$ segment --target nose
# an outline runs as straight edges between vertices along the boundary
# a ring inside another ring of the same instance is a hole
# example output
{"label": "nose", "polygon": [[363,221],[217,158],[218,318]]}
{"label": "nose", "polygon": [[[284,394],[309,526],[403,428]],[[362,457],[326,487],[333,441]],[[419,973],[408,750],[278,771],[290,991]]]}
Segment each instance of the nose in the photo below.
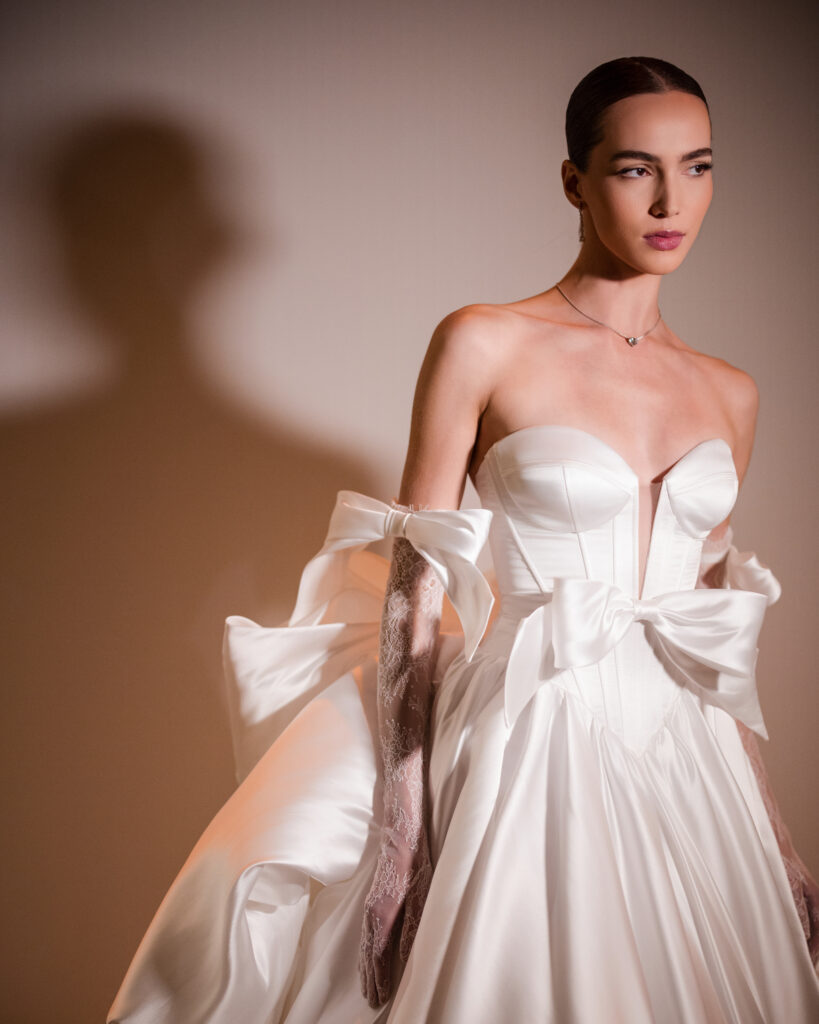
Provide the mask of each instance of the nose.
{"label": "nose", "polygon": [[662,175],[658,178],[659,183],[658,188],[650,209],[651,215],[658,218],[665,218],[673,216],[679,213],[679,201],[676,187],[672,188],[671,184],[666,176]]}

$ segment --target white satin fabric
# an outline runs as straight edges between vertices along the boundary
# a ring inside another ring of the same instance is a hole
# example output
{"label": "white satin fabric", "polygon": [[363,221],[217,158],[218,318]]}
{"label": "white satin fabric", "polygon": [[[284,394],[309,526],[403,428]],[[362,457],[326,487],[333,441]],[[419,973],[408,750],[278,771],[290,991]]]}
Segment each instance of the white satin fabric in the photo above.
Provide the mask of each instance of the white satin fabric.
{"label": "white satin fabric", "polygon": [[[707,439],[683,456],[664,477],[652,529],[644,586],[638,593],[639,480],[619,454],[594,435],[561,425],[518,430],[491,448],[476,478],[482,509],[403,512],[353,491],[340,491],[324,547],[304,569],[295,610],[287,624],[273,629],[234,615],[225,624],[225,667],[233,698],[233,730],[240,786],[204,833],[169,890],[135,956],[107,1019],[132,1024],[318,1024],[532,1021],[577,1024],[627,1021],[631,1024],[804,1024],[819,1019],[819,988],[781,857],[735,722],[766,736],[754,673],[763,610],[779,597],[779,583],[752,552],[729,552],[726,590],[695,590],[703,538],[734,508],[738,480],[728,444]],[[362,548],[373,539],[397,535],[407,536],[440,575],[450,602],[437,658],[430,769],[432,884],[408,965],[394,964],[394,996],[383,1008],[372,1010],[361,995],[356,964],[363,906],[377,859],[381,787],[375,695],[378,630],[388,562]],[[487,632],[494,594],[474,563],[488,534],[497,580],[497,614]]]}

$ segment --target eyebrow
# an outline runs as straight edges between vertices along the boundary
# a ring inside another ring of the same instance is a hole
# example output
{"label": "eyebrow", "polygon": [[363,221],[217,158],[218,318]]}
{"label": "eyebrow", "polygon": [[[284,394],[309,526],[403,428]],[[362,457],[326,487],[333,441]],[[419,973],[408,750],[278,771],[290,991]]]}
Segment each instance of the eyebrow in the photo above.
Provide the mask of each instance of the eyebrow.
{"label": "eyebrow", "polygon": [[[644,151],[634,150],[621,150],[610,156],[610,162],[614,162],[619,159],[634,159],[643,160],[649,162],[659,162],[661,158],[658,156]],[[705,156],[712,156],[712,149],[708,147],[704,147],[685,154],[680,158],[680,162],[683,162]]]}

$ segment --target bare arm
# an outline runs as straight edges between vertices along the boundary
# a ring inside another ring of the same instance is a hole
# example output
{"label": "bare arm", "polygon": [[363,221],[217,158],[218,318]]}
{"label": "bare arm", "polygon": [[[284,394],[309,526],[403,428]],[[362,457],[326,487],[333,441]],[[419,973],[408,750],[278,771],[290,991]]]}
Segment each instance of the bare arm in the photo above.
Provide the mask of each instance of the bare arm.
{"label": "bare arm", "polygon": [[480,306],[469,306],[448,315],[435,329],[421,367],[413,401],[409,441],[398,501],[434,508],[458,508],[462,500],[470,458],[477,436],[480,419],[489,401],[502,355],[492,314]]}
{"label": "bare arm", "polygon": [[[433,875],[428,840],[427,778],[429,755],[429,721],[433,695],[434,652],[440,623],[443,592],[441,582],[429,564],[405,537],[395,537],[381,620],[377,690],[378,723],[384,786],[380,850],[372,884],[365,901],[359,962],[362,991],[372,1008],[387,1002],[391,994],[391,955],[400,926],[399,954],[407,961]],[[444,319],[434,332],[420,372],[414,398],[409,446],[399,501],[391,504],[404,510],[459,508],[469,460],[485,398],[486,358],[481,358],[486,343],[484,319],[469,307]]]}

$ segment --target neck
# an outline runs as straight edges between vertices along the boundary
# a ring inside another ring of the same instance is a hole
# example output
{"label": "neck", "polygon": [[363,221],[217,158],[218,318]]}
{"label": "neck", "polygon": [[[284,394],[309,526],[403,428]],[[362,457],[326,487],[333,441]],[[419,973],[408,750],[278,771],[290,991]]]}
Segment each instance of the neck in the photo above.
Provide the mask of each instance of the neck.
{"label": "neck", "polygon": [[588,266],[581,254],[572,266],[558,283],[571,301],[585,313],[623,332],[642,333],[654,324],[658,315],[658,305],[661,276],[629,271],[625,273],[605,271]]}

